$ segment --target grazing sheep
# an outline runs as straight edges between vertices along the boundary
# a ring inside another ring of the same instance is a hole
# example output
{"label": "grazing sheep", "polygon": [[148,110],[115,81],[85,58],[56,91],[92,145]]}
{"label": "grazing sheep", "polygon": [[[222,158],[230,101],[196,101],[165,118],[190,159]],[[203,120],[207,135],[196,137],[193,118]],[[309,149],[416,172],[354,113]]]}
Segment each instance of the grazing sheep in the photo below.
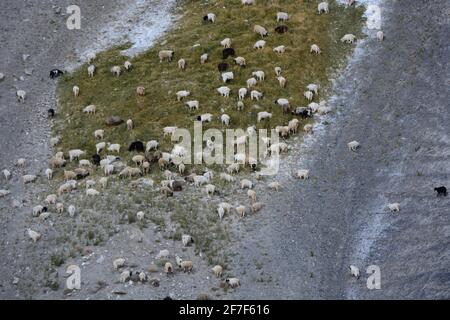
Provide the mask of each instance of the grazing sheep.
{"label": "grazing sheep", "polygon": [[208,179],[205,177],[201,175],[197,175],[193,177],[194,182],[194,186],[198,187],[204,184],[206,184],[208,183]]}
{"label": "grazing sheep", "polygon": [[113,261],[113,266],[116,271],[118,269],[124,267],[125,263],[126,260],[123,258],[118,258]]}
{"label": "grazing sheep", "polygon": [[222,55],[222,59],[225,60],[229,57],[232,56],[233,58],[236,54],[234,49],[232,48],[225,48],[224,50],[223,48]]}
{"label": "grazing sheep", "polygon": [[86,195],[89,196],[96,196],[100,195],[100,192],[92,188],[90,188],[86,190]]}
{"label": "grazing sheep", "polygon": [[329,107],[323,106],[321,106],[317,109],[317,113],[320,115],[325,115],[331,112],[333,110]]}
{"label": "grazing sheep", "polygon": [[247,94],[248,91],[247,88],[240,88],[238,92],[239,98],[241,100],[243,100]]}
{"label": "grazing sheep", "polygon": [[256,4],[256,0],[241,0],[242,5],[254,5]]}
{"label": "grazing sheep", "polygon": [[184,247],[185,245],[185,247],[194,242],[193,238],[192,237],[192,236],[185,234],[182,235],[182,242]]}
{"label": "grazing sheep", "polygon": [[94,65],[89,65],[87,69],[88,73],[88,77],[94,77],[95,69],[96,69]]}
{"label": "grazing sheep", "polygon": [[185,165],[182,163],[181,162],[178,166],[178,170],[180,174],[184,174],[185,170]]}
{"label": "grazing sheep", "polygon": [[107,146],[108,144],[107,150],[113,152],[120,153],[120,151],[121,145],[116,143],[114,144],[108,143]]}
{"label": "grazing sheep", "polygon": [[186,60],[182,58],[178,60],[178,65],[179,69],[184,70],[185,70],[186,66]]}
{"label": "grazing sheep", "polygon": [[108,164],[104,166],[104,174],[108,176],[109,175],[113,174],[114,170],[114,165],[110,164]]}
{"label": "grazing sheep", "polygon": [[263,93],[256,90],[252,90],[250,95],[251,99],[252,100],[256,99],[258,101],[263,97]]}
{"label": "grazing sheep", "polygon": [[12,192],[8,191],[10,190],[1,189],[0,190],[0,198],[4,197]]}
{"label": "grazing sheep", "polygon": [[244,108],[244,103],[242,101],[238,101],[236,105],[236,109],[239,111],[242,111]]}
{"label": "grazing sheep", "polygon": [[264,40],[259,40],[257,41],[256,41],[253,47],[255,49],[263,49],[265,47],[266,43],[266,41]]}
{"label": "grazing sheep", "polygon": [[257,117],[257,121],[259,122],[263,120],[271,119],[272,117],[272,113],[267,112],[265,111],[261,111],[263,112],[258,112]]}
{"label": "grazing sheep", "polygon": [[96,54],[92,52],[91,52],[87,54],[86,57],[87,63],[89,64],[96,59]]}
{"label": "grazing sheep", "polygon": [[253,78],[249,78],[246,82],[247,84],[247,88],[250,88],[256,86],[257,82],[256,78],[252,77]]}
{"label": "grazing sheep", "polygon": [[75,207],[72,205],[71,204],[68,208],[69,216],[72,217],[75,215],[75,211],[76,211]]}
{"label": "grazing sheep", "polygon": [[222,114],[221,117],[221,121],[223,125],[228,126],[229,126],[230,120],[231,119],[229,115],[225,114]]}
{"label": "grazing sheep", "polygon": [[139,86],[136,88],[136,92],[138,96],[144,96],[145,94],[145,87],[141,86]]}
{"label": "grazing sheep", "polygon": [[242,205],[238,206],[235,209],[238,214],[238,216],[239,214],[241,218],[245,217],[246,211],[246,207]]}
{"label": "grazing sheep", "polygon": [[171,263],[170,262],[166,262],[164,266],[164,271],[166,274],[173,273],[173,267]]}
{"label": "grazing sheep", "polygon": [[88,106],[83,109],[83,113],[91,114],[95,114],[96,112],[96,106],[94,105],[90,105]]}
{"label": "grazing sheep", "polygon": [[219,176],[220,179],[225,181],[227,182],[231,182],[235,181],[235,178],[232,176],[226,173],[221,173]]}
{"label": "grazing sheep", "polygon": [[215,186],[211,184],[207,184],[204,189],[205,193],[209,195],[213,195],[215,193],[216,189],[216,187]]}
{"label": "grazing sheep", "polygon": [[275,181],[268,184],[268,186],[269,188],[278,192],[280,187],[280,186],[279,182]]}
{"label": "grazing sheep", "polygon": [[18,101],[23,102],[25,101],[26,96],[26,92],[23,90],[18,90],[16,93],[16,95],[18,99]]}
{"label": "grazing sheep", "polygon": [[57,200],[57,196],[55,194],[51,194],[47,196],[45,200],[46,203],[49,204],[55,204]]}
{"label": "grazing sheep", "polygon": [[205,64],[208,59],[208,55],[209,54],[205,53],[200,56],[200,60],[201,64]]}
{"label": "grazing sheep", "polygon": [[278,12],[276,18],[277,22],[284,21],[285,21],[289,20],[289,16],[288,13],[284,12]]}
{"label": "grazing sheep", "polygon": [[223,272],[223,267],[219,265],[217,265],[213,267],[212,270],[214,274],[217,278],[220,278],[222,276]]}
{"label": "grazing sheep", "polygon": [[79,87],[75,85],[74,87],[73,85],[73,90],[72,90],[75,97],[77,97],[79,95],[80,89]]}
{"label": "grazing sheep", "polygon": [[34,243],[35,243],[40,239],[42,235],[40,233],[33,230],[29,228],[27,230],[27,236],[28,234],[29,238],[31,238]]}
{"label": "grazing sheep", "polygon": [[355,141],[352,141],[347,144],[349,151],[355,151],[360,147],[360,143],[354,140]]}
{"label": "grazing sheep", "polygon": [[359,279],[360,275],[360,273],[359,268],[353,265],[350,265],[349,267],[351,276],[353,276],[358,279]]}
{"label": "grazing sheep", "polygon": [[251,205],[251,207],[252,213],[256,213],[260,211],[263,208],[264,204],[260,202],[256,202]]}
{"label": "grazing sheep", "polygon": [[308,84],[310,85],[306,85],[308,86],[306,87],[308,91],[310,91],[317,95],[318,93],[319,86],[316,84]]}
{"label": "grazing sheep", "polygon": [[277,104],[283,108],[283,113],[286,113],[289,109],[290,111],[290,104],[288,99],[282,98],[278,98],[280,99],[275,100],[275,104]]}
{"label": "grazing sheep", "polygon": [[50,139],[50,143],[51,147],[54,147],[60,143],[61,139],[61,137],[59,136],[55,136],[57,137],[53,137]]}
{"label": "grazing sheep", "polygon": [[264,37],[268,36],[269,33],[268,32],[265,28],[259,25],[255,25],[253,29],[254,32],[258,34],[262,37]]}
{"label": "grazing sheep", "polygon": [[121,73],[121,69],[120,66],[113,66],[110,70],[113,75],[114,77],[114,75],[118,77],[118,75],[119,77]]}
{"label": "grazing sheep", "polygon": [[24,175],[22,178],[23,183],[25,184],[34,182],[37,178],[35,175]]}
{"label": "grazing sheep", "polygon": [[121,274],[119,278],[119,281],[122,283],[124,283],[131,279],[130,278],[132,274],[133,273],[129,270],[124,270]]}
{"label": "grazing sheep", "polygon": [[97,139],[103,139],[104,137],[104,130],[100,129],[98,129],[94,131],[94,137]]}
{"label": "grazing sheep", "polygon": [[378,31],[376,35],[376,36],[379,41],[383,41],[384,39],[384,35],[383,31]]}
{"label": "grazing sheep", "polygon": [[321,50],[318,45],[314,44],[312,45],[311,46],[310,53],[320,54],[321,52]]}
{"label": "grazing sheep", "polygon": [[290,132],[295,133],[297,133],[298,128],[299,124],[299,120],[295,118],[291,120],[290,120],[288,124],[288,129],[289,127]]}
{"label": "grazing sheep", "polygon": [[151,140],[147,142],[146,147],[146,152],[148,152],[154,150],[155,150],[159,147],[159,143],[155,140]]}
{"label": "grazing sheep", "polygon": [[278,66],[274,68],[274,69],[276,76],[280,76],[282,72],[282,68]]}
{"label": "grazing sheep", "polygon": [[286,84],[286,79],[282,76],[278,76],[277,79],[279,82],[279,84],[281,88],[285,88]]}
{"label": "grazing sheep", "polygon": [[197,121],[204,122],[211,122],[212,120],[213,115],[209,113],[208,113],[200,115],[200,116],[196,117]]}
{"label": "grazing sheep", "polygon": [[297,170],[296,175],[297,178],[307,180],[305,179],[309,179],[309,170],[301,169],[299,170]]}
{"label": "grazing sheep", "polygon": [[133,128],[133,123],[132,119],[128,119],[126,122],[127,128],[127,130],[132,130]]}
{"label": "grazing sheep", "polygon": [[2,172],[6,180],[9,180],[11,176],[11,174],[9,170],[6,169],[5,168]]}
{"label": "grazing sheep", "polygon": [[308,101],[312,101],[314,96],[314,93],[313,92],[308,90],[309,91],[305,91],[303,95],[304,95],[304,96]]}
{"label": "grazing sheep", "polygon": [[219,219],[222,220],[223,216],[224,216],[225,212],[224,208],[219,206],[217,209],[218,215],[219,215]]}
{"label": "grazing sheep", "polygon": [[228,278],[224,281],[232,288],[234,288],[240,286],[240,280],[237,278]]}
{"label": "grazing sheep", "polygon": [[281,54],[285,52],[286,48],[284,45],[279,45],[281,46],[278,46],[274,48],[273,47],[273,52],[278,53],[276,54]]}
{"label": "grazing sheep", "polygon": [[318,4],[318,10],[319,16],[322,12],[326,13],[329,13],[329,6],[328,2],[322,2]]}
{"label": "grazing sheep", "polygon": [[145,160],[145,157],[142,155],[136,155],[132,157],[132,160],[137,166],[141,166]]}
{"label": "grazing sheep", "polygon": [[231,40],[230,38],[226,38],[221,41],[220,42],[221,45],[225,48],[230,48],[231,46]]}
{"label": "grazing sheep", "polygon": [[253,203],[256,202],[256,192],[253,190],[249,189],[247,192],[247,196],[251,199]]}
{"label": "grazing sheep", "polygon": [[41,213],[46,212],[47,212],[48,208],[41,205],[36,205],[38,206],[33,207],[32,212],[33,217],[36,217],[39,216]]}
{"label": "grazing sheep", "polygon": [[236,65],[239,65],[241,67],[246,67],[246,61],[244,57],[238,57],[233,59]]}
{"label": "grazing sheep", "polygon": [[147,276],[145,272],[141,271],[143,272],[140,272],[138,276],[139,276],[139,281],[141,282],[145,282],[147,280]]}
{"label": "grazing sheep", "polygon": [[223,87],[219,87],[217,90],[222,97],[227,97],[228,99],[231,90],[229,90],[231,89],[225,86],[221,86]]}
{"label": "grazing sheep", "polygon": [[98,155],[106,146],[106,143],[104,142],[99,142],[101,143],[97,143],[96,146],[96,151]]}
{"label": "grazing sheep", "polygon": [[82,159],[84,160],[80,160],[79,163],[80,167],[92,167],[92,165],[90,161],[86,159]]}
{"label": "grazing sheep", "polygon": [[221,74],[222,80],[225,84],[226,83],[234,79],[234,75],[233,72],[226,72]]}
{"label": "grazing sheep", "polygon": [[208,22],[215,23],[216,17],[217,16],[213,13],[209,13],[203,17],[203,21]]}
{"label": "grazing sheep", "polygon": [[174,51],[170,50],[161,50],[158,55],[160,60],[160,63],[166,60],[169,62],[171,62],[174,54]]}
{"label": "grazing sheep", "polygon": [[388,204],[388,207],[391,212],[399,212],[400,210],[400,204],[398,203],[392,203]]}
{"label": "grazing sheep", "polygon": [[56,206],[57,213],[62,214],[64,211],[64,207],[63,203],[57,203]]}
{"label": "grazing sheep", "polygon": [[442,187],[436,187],[435,186],[434,191],[438,192],[437,193],[438,198],[440,196],[447,196],[447,188],[444,186],[440,186]]}
{"label": "grazing sheep", "polygon": [[253,188],[253,184],[250,180],[246,179],[243,179],[240,181],[240,185],[241,189],[245,189],[246,188],[251,189]]}
{"label": "grazing sheep", "polygon": [[312,124],[306,124],[305,126],[304,124],[303,130],[305,133],[306,134],[312,134],[313,132],[313,128]]}
{"label": "grazing sheep", "polygon": [[108,179],[107,177],[103,177],[99,179],[99,183],[104,190],[107,187]]}
{"label": "grazing sheep", "polygon": [[341,42],[346,43],[354,43],[354,42],[356,39],[355,35],[351,34],[347,34],[345,35],[341,38]]}
{"label": "grazing sheep", "polygon": [[190,92],[185,90],[183,90],[176,92],[177,100],[177,101],[181,101],[184,98],[190,95]]}
{"label": "grazing sheep", "polygon": [[129,61],[125,61],[124,64],[124,68],[128,71],[130,71],[132,68],[132,63]]}
{"label": "grazing sheep", "polygon": [[240,169],[239,163],[232,163],[234,164],[230,164],[227,168],[228,169],[226,169],[229,174],[236,173],[238,173]]}
{"label": "grazing sheep", "polygon": [[259,81],[264,81],[265,79],[265,75],[264,71],[254,71],[256,72],[252,72],[252,76],[253,76]]}

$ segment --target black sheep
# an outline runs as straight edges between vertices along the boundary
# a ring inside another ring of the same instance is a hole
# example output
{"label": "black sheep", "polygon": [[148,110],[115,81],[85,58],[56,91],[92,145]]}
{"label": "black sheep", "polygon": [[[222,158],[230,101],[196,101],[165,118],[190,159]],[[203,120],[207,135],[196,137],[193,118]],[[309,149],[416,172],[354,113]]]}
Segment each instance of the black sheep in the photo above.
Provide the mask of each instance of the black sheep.
{"label": "black sheep", "polygon": [[92,162],[93,164],[98,166],[100,163],[101,159],[99,155],[98,154],[94,154],[91,159],[92,159]]}
{"label": "black sheep", "polygon": [[136,141],[131,143],[128,150],[131,152],[131,151],[144,152],[145,150],[144,144],[140,141]]}
{"label": "black sheep", "polygon": [[225,72],[228,68],[228,63],[222,62],[218,64],[218,68],[219,72]]}
{"label": "black sheep", "polygon": [[47,112],[49,117],[52,118],[55,116],[55,110],[52,108],[48,109]]}
{"label": "black sheep", "polygon": [[280,34],[286,33],[288,31],[288,27],[284,25],[280,25],[282,26],[278,26],[275,28],[275,32],[279,33]]}
{"label": "black sheep", "polygon": [[52,79],[53,79],[57,77],[59,77],[59,76],[64,74],[64,72],[58,69],[54,69],[50,71],[49,77]]}
{"label": "black sheep", "polygon": [[231,56],[235,57],[235,50],[232,48],[225,48],[224,50],[223,48],[222,55],[223,53],[223,58],[224,60]]}
{"label": "black sheep", "polygon": [[433,188],[435,189],[433,190],[437,192],[437,196],[447,196],[447,188],[444,186],[442,186],[440,187]]}

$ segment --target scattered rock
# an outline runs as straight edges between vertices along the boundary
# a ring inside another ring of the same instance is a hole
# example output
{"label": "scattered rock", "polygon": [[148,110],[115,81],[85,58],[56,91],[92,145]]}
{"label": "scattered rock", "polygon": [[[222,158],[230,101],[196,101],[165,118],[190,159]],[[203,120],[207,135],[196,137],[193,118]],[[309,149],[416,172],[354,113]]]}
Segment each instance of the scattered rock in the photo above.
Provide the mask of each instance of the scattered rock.
{"label": "scattered rock", "polygon": [[15,277],[14,276],[12,283],[12,284],[17,285],[19,282],[19,278]]}
{"label": "scattered rock", "polygon": [[27,61],[29,59],[30,55],[28,54],[23,54],[22,57],[23,61]]}
{"label": "scattered rock", "polygon": [[0,73],[0,81],[2,81],[5,77],[6,76],[2,73]]}
{"label": "scattered rock", "polygon": [[24,73],[27,75],[31,76],[32,75],[34,70],[32,68],[30,69],[24,69]]}

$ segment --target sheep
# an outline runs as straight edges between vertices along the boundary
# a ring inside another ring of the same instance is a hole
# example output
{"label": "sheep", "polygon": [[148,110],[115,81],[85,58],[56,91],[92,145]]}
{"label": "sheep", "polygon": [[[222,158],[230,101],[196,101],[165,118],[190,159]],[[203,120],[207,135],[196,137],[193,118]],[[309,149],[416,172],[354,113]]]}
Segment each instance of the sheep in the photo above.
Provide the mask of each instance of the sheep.
{"label": "sheep", "polygon": [[51,194],[47,196],[45,200],[46,203],[49,204],[55,204],[57,200],[57,196],[55,194]]}
{"label": "sheep", "polygon": [[242,101],[238,101],[236,105],[236,109],[239,111],[242,111],[244,108],[244,103]]}
{"label": "sheep", "polygon": [[383,41],[384,39],[384,35],[383,31],[378,31],[376,35],[376,36],[379,41]]}
{"label": "sheep", "polygon": [[241,218],[245,217],[246,211],[246,207],[242,205],[240,205],[235,208],[235,209],[237,213],[238,214],[239,214]]}
{"label": "sheep", "polygon": [[282,72],[282,68],[277,66],[277,67],[274,68],[274,69],[276,76],[280,76]]}
{"label": "sheep", "polygon": [[200,56],[200,60],[201,64],[205,64],[208,59],[208,55],[209,54],[205,53]]}
{"label": "sheep", "polygon": [[171,263],[170,262],[166,262],[164,266],[164,271],[166,274],[173,273],[173,267]]}
{"label": "sheep", "polygon": [[40,205],[36,205],[38,206],[33,207],[32,212],[33,217],[37,217],[38,216],[42,213],[47,211],[48,210],[47,207]]}
{"label": "sheep", "polygon": [[220,179],[225,181],[227,182],[231,182],[235,181],[235,178],[232,176],[226,173],[221,173],[219,176]]}
{"label": "sheep", "polygon": [[102,129],[98,129],[94,131],[94,137],[97,139],[103,139],[104,137],[104,130]]}
{"label": "sheep", "polygon": [[235,64],[240,66],[241,67],[245,67],[246,65],[246,61],[244,57],[238,56],[240,57],[237,57],[233,59]]}
{"label": "sheep", "polygon": [[57,213],[62,214],[64,210],[64,206],[63,203],[57,203],[56,206]]}
{"label": "sheep", "polygon": [[69,215],[70,217],[74,217],[76,209],[75,210],[75,206],[71,205],[69,205],[68,209]]}
{"label": "sheep", "polygon": [[279,76],[275,79],[277,79],[281,88],[285,88],[286,84],[286,78],[283,77],[283,76]]}
{"label": "sheep", "polygon": [[309,91],[305,91],[303,94],[305,98],[309,101],[312,101],[314,96],[314,93],[313,92],[308,90]]}
{"label": "sheep", "polygon": [[193,262],[188,260],[181,260],[181,258],[177,257],[177,263],[179,266],[183,271],[183,272],[187,272],[190,273],[192,271],[193,267]]}
{"label": "sheep", "polygon": [[37,176],[33,175],[24,175],[23,177],[22,175],[22,180],[24,184],[30,183],[34,182],[37,178]]}
{"label": "sheep", "polygon": [[154,150],[155,150],[159,147],[159,143],[155,140],[151,140],[147,142],[146,147],[146,152],[148,152]]}
{"label": "sheep", "polygon": [[240,185],[241,189],[245,189],[246,188],[251,189],[253,188],[253,184],[250,180],[246,179],[243,179],[240,181]]}
{"label": "sheep", "polygon": [[0,198],[4,197],[12,192],[8,191],[10,190],[1,189],[0,190]]}
{"label": "sheep", "polygon": [[121,69],[120,66],[113,66],[110,70],[110,72],[114,75],[118,77],[118,75],[119,77],[121,73]]}
{"label": "sheep", "polygon": [[178,60],[178,68],[182,70],[185,70],[186,66],[186,60],[183,58],[182,58]]}
{"label": "sheep", "polygon": [[177,101],[181,101],[184,98],[190,95],[190,92],[186,90],[182,90],[177,92],[176,91]]}
{"label": "sheep", "polygon": [[301,169],[299,170],[297,170],[296,175],[297,178],[307,180],[305,179],[309,179],[309,170]]}
{"label": "sheep", "polygon": [[253,203],[256,202],[256,192],[253,190],[249,189],[247,192],[247,196],[250,198]]}
{"label": "sheep", "polygon": [[94,77],[94,75],[96,67],[93,65],[89,65],[87,69],[88,73],[88,77]]}
{"label": "sheep", "polygon": [[145,94],[145,87],[141,86],[138,86],[136,89],[136,94],[139,96],[144,96]]}
{"label": "sheep", "polygon": [[229,214],[231,210],[232,207],[231,204],[230,204],[226,202],[222,202],[218,205],[220,206],[218,207],[223,209],[225,213]]}
{"label": "sheep", "polygon": [[96,54],[92,52],[91,52],[87,54],[86,57],[87,63],[89,64],[96,59]]}
{"label": "sheep", "polygon": [[68,193],[72,191],[72,190],[76,188],[76,181],[72,180],[70,180],[63,184],[58,188],[58,194],[60,195],[64,193]]}
{"label": "sheep", "polygon": [[189,245],[189,244],[194,242],[193,238],[192,237],[192,236],[185,234],[182,235],[182,242],[184,247],[185,245],[185,247]]}
{"label": "sheep", "polygon": [[281,107],[285,107],[290,108],[290,104],[288,99],[282,98],[278,98],[280,99],[275,100],[275,104],[277,104],[281,106]]}
{"label": "sheep", "polygon": [[277,22],[283,21],[287,21],[289,18],[289,17],[288,13],[284,12],[277,12],[277,14],[276,18]]}
{"label": "sheep", "polygon": [[303,130],[305,134],[312,134],[313,132],[313,128],[312,124],[306,124],[305,126],[304,124]]}
{"label": "sheep", "polygon": [[106,164],[108,165],[105,165],[104,170],[104,174],[108,176],[109,175],[113,174],[114,170],[114,165],[110,164]]}
{"label": "sheep", "polygon": [[161,170],[162,170],[167,167],[167,166],[169,163],[168,161],[162,158],[158,160],[158,165]]}
{"label": "sheep", "polygon": [[132,64],[131,62],[127,60],[127,61],[124,62],[124,68],[128,71],[130,71],[132,68]]}
{"label": "sheep", "polygon": [[96,106],[94,105],[90,105],[86,106],[83,110],[83,113],[91,114],[95,114],[96,112]]}
{"label": "sheep", "polygon": [[208,22],[215,23],[216,17],[217,16],[213,13],[209,13],[203,17],[203,21]]}
{"label": "sheep", "polygon": [[438,198],[440,196],[447,196],[447,188],[444,186],[440,186],[442,187],[436,187],[435,186],[434,191],[438,192],[437,193]]}
{"label": "sheep", "polygon": [[268,186],[269,188],[278,192],[280,187],[280,186],[279,182],[275,181],[268,184]]}
{"label": "sheep", "polygon": [[246,81],[247,85],[247,89],[248,88],[254,87],[257,83],[257,80],[253,77],[251,78],[250,78]]}
{"label": "sheep", "polygon": [[228,278],[224,281],[232,288],[234,288],[240,286],[240,280],[237,278]]}
{"label": "sheep", "polygon": [[239,98],[239,100],[243,100],[247,94],[248,91],[247,88],[240,88],[238,92]]}
{"label": "sheep", "polygon": [[102,150],[106,148],[106,144],[105,142],[102,142],[98,143],[94,146],[96,146],[96,153],[99,154]]}
{"label": "sheep", "polygon": [[266,43],[266,41],[264,40],[259,40],[257,41],[256,41],[253,47],[255,49],[263,49],[265,47]]}
{"label": "sheep", "polygon": [[392,203],[388,204],[388,207],[391,212],[399,212],[400,210],[400,204],[398,203]]}
{"label": "sheep", "polygon": [[231,119],[229,115],[225,114],[222,114],[221,117],[221,121],[223,125],[228,126],[229,126],[230,120]]}
{"label": "sheep", "polygon": [[306,88],[307,88],[307,90],[312,92],[317,95],[318,93],[319,85],[315,84],[308,84]]}
{"label": "sheep", "polygon": [[217,90],[222,97],[227,97],[228,99],[231,90],[229,90],[231,89],[225,86],[221,86],[223,87],[219,87]]}
{"label": "sheep", "polygon": [[40,239],[42,235],[40,233],[33,230],[29,228],[27,230],[27,236],[28,234],[29,238],[31,238],[34,243],[35,243]]}
{"label": "sheep", "polygon": [[116,143],[114,144],[108,143],[107,146],[108,144],[107,150],[113,152],[120,153],[120,151],[121,145]]}
{"label": "sheep", "polygon": [[264,37],[268,36],[269,33],[268,32],[265,28],[259,25],[255,25],[253,29],[254,32],[258,34],[262,37]]}
{"label": "sheep", "polygon": [[318,4],[318,10],[319,16],[322,12],[326,13],[329,13],[329,6],[328,2],[322,2]]}
{"label": "sheep", "polygon": [[272,113],[267,112],[265,111],[261,111],[263,112],[258,112],[257,117],[257,121],[259,122],[263,120],[270,119],[272,118]]}
{"label": "sheep", "polygon": [[252,5],[256,4],[256,0],[241,0],[242,5]]}
{"label": "sheep", "polygon": [[80,90],[80,88],[79,87],[75,85],[72,90],[74,95],[74,97],[78,97]]}
{"label": "sheep", "polygon": [[121,274],[119,278],[119,280],[122,284],[123,283],[127,282],[130,278],[132,273],[130,270],[124,270]]}
{"label": "sheep", "polygon": [[226,83],[234,79],[234,75],[233,72],[226,72],[221,74],[222,80],[225,84]]}
{"label": "sheep", "polygon": [[251,99],[252,100],[256,99],[258,101],[263,97],[263,93],[256,90],[252,90],[250,95]]}
{"label": "sheep", "polygon": [[354,3],[355,5],[356,0],[347,0],[346,6],[349,7],[353,5]]}
{"label": "sheep", "polygon": [[236,173],[238,173],[240,169],[240,167],[238,163],[232,163],[234,164],[230,164],[227,168],[228,169],[226,169],[229,174]]}
{"label": "sheep", "polygon": [[215,186],[211,184],[207,184],[204,189],[205,193],[209,195],[213,195],[215,193],[216,189],[216,187]]}
{"label": "sheep", "polygon": [[314,44],[312,46],[311,44],[310,53],[320,54],[321,52],[321,50],[318,45]]}
{"label": "sheep", "polygon": [[90,161],[86,159],[82,159],[84,160],[80,160],[79,163],[80,167],[92,167],[92,165]]}
{"label": "sheep", "polygon": [[244,164],[245,163],[246,155],[243,153],[237,153],[236,155],[235,153],[234,160],[238,163]]}
{"label": "sheep", "polygon": [[5,180],[9,180],[11,176],[11,174],[9,170],[5,169],[2,171],[2,172],[5,178]]}
{"label": "sheep", "polygon": [[16,93],[16,95],[18,99],[19,102],[24,102],[26,97],[26,92],[23,90],[18,90]]}
{"label": "sheep", "polygon": [[160,50],[158,54],[160,61],[160,63],[166,60],[169,62],[171,62],[174,54],[174,51],[170,50]]}
{"label": "sheep", "polygon": [[354,140],[355,141],[352,141],[347,144],[349,151],[353,151],[354,152],[360,147],[360,143]]}
{"label": "sheep", "polygon": [[218,215],[219,215],[219,219],[222,220],[223,216],[224,216],[225,212],[224,208],[219,206],[217,209]]}
{"label": "sheep", "polygon": [[126,122],[127,128],[127,130],[132,130],[133,128],[133,121],[132,119],[128,119]]}
{"label": "sheep", "polygon": [[263,208],[264,204],[260,202],[256,202],[251,205],[251,207],[252,213],[256,213],[260,211]]}
{"label": "sheep", "polygon": [[349,267],[351,276],[353,276],[357,279],[359,279],[360,275],[360,273],[359,268],[353,265],[350,265]]}
{"label": "sheep", "polygon": [[99,179],[99,183],[104,190],[107,187],[108,179],[107,177],[103,177]]}
{"label": "sheep", "polygon": [[290,120],[288,124],[288,129],[289,127],[290,132],[295,133],[297,133],[299,122],[299,120],[295,118],[291,120]]}
{"label": "sheep", "polygon": [[86,190],[86,195],[89,196],[96,196],[100,195],[100,192],[92,188],[90,188]]}
{"label": "sheep", "polygon": [[135,176],[142,175],[142,171],[138,168],[126,167],[119,173],[119,177],[121,177],[121,178],[126,176],[130,178]]}
{"label": "sheep", "polygon": [[207,114],[203,114],[197,117],[197,121],[204,122],[211,122],[212,120],[213,115],[209,113],[205,113]]}
{"label": "sheep", "polygon": [[178,170],[179,174],[184,174],[185,170],[185,165],[182,163],[181,162],[178,166]]}
{"label": "sheep", "polygon": [[231,40],[230,38],[226,38],[221,41],[220,42],[221,45],[225,48],[230,48],[231,46]]}
{"label": "sheep", "polygon": [[145,160],[145,157],[142,155],[136,155],[132,157],[132,160],[137,166],[141,166]]}
{"label": "sheep", "polygon": [[57,137],[53,137],[50,139],[50,143],[51,147],[54,147],[60,143],[61,139],[61,137],[59,136],[55,136]]}
{"label": "sheep", "polygon": [[356,39],[355,35],[351,34],[347,34],[343,36],[340,41],[344,43],[350,43],[348,44],[354,43],[354,42]]}
{"label": "sheep", "polygon": [[219,278],[222,276],[223,271],[223,267],[219,265],[216,265],[211,269],[216,277]]}
{"label": "sheep", "polygon": [[281,54],[285,52],[286,48],[284,45],[279,45],[281,46],[278,46],[274,48],[273,47],[273,52],[278,53],[276,54]]}
{"label": "sheep", "polygon": [[91,180],[93,179],[89,180],[86,180],[85,183],[86,188],[90,188],[95,186],[96,184],[95,180]]}
{"label": "sheep", "polygon": [[264,71],[254,71],[256,72],[252,72],[252,76],[253,76],[259,81],[264,81],[265,79],[265,75]]}
{"label": "sheep", "polygon": [[116,271],[117,270],[125,266],[125,264],[126,260],[123,258],[118,258],[113,261],[113,267]]}

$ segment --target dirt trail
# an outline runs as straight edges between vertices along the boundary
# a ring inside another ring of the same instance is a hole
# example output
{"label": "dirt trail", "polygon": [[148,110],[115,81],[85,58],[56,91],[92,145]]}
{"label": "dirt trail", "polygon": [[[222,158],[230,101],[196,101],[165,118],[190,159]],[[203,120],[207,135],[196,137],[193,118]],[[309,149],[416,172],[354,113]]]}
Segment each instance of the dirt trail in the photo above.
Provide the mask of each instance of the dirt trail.
{"label": "dirt trail", "polygon": [[[330,103],[335,111],[316,128],[316,137],[306,140],[297,153],[290,155],[277,178],[284,184],[284,190],[263,200],[267,205],[266,210],[256,219],[246,222],[246,227],[239,231],[243,241],[233,249],[237,254],[233,259],[243,286],[233,294],[235,298],[271,299],[326,298],[378,299],[385,298],[450,298],[450,225],[450,197],[437,199],[432,188],[442,185],[450,186],[449,157],[450,153],[449,78],[450,74],[448,36],[450,4],[443,0],[433,2],[408,0],[404,1],[387,1],[383,6],[383,29],[387,38],[380,44],[371,31],[368,39],[359,43],[352,62],[335,84],[334,89],[335,96]],[[378,265],[381,270],[381,290],[367,290],[365,269],[370,265]],[[294,169],[309,168],[311,177],[308,182],[295,180],[290,175]],[[351,263],[360,267],[362,275],[359,280],[349,277],[347,268]],[[400,202],[401,212],[394,215],[386,211],[386,205],[391,202]],[[362,146],[356,153],[348,152],[347,142],[358,140]]]}

